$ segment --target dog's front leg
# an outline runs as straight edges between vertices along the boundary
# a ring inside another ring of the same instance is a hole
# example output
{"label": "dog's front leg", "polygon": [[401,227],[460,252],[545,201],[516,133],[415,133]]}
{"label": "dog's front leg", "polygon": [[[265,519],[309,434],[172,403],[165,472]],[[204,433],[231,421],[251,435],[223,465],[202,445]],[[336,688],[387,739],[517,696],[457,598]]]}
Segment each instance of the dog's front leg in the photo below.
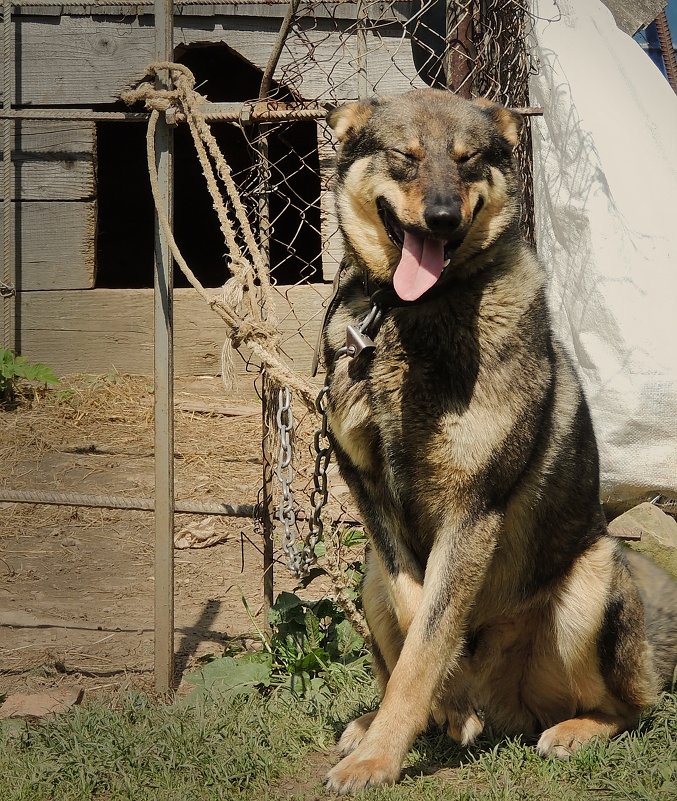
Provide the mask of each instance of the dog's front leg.
{"label": "dog's front leg", "polygon": [[358,791],[364,787],[395,782],[399,776],[403,761],[415,738],[427,725],[436,695],[448,674],[454,670],[460,652],[467,615],[483,579],[493,551],[500,522],[499,515],[483,513],[469,523],[448,525],[439,530],[427,564],[420,602],[405,638],[400,655],[388,681],[380,708],[357,748],[330,771],[327,778],[328,789],[343,794]]}

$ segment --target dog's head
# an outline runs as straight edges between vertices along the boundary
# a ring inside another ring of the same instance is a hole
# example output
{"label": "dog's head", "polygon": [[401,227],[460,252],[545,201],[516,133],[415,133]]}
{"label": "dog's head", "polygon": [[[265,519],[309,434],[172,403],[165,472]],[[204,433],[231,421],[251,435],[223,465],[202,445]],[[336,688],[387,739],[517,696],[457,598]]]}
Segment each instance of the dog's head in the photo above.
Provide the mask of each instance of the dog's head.
{"label": "dog's head", "polygon": [[467,101],[442,90],[422,89],[389,99],[375,99],[343,105],[330,112],[327,118],[341,144],[337,167],[337,210],[349,257],[360,264],[376,281],[391,282],[403,300],[416,300],[442,277],[461,270],[470,257],[490,247],[505,230],[516,223],[519,213],[519,196],[513,158],[523,120],[518,113],[483,100]]}

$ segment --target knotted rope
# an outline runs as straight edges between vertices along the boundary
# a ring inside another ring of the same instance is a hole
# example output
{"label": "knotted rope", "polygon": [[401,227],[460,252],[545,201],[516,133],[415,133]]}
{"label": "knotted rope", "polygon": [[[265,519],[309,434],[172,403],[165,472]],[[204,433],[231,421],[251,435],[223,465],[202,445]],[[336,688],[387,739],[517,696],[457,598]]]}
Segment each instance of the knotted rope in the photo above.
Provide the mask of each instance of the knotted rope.
{"label": "knotted rope", "polygon": [[[143,101],[151,113],[147,133],[147,154],[151,188],[159,222],[177,264],[189,282],[226,324],[229,339],[224,347],[222,363],[224,381],[228,383],[233,377],[232,348],[246,345],[264,367],[269,378],[277,386],[289,385],[297,393],[308,409],[314,412],[315,387],[285,365],[280,356],[278,322],[270,280],[267,260],[258,245],[230,169],[199,107],[207,99],[195,91],[195,77],[185,65],[169,62],[156,62],[148,66],[147,74],[152,77],[167,70],[174,88],[160,89],[145,81],[122,95],[127,104]],[[169,220],[161,204],[155,150],[155,131],[160,113],[165,113],[168,119],[187,122],[226,245],[232,277],[226,281],[220,298],[209,295],[187,264],[174,238]],[[236,236],[236,224],[246,249],[246,253],[241,249]],[[220,190],[217,177],[224,186],[228,207]]]}

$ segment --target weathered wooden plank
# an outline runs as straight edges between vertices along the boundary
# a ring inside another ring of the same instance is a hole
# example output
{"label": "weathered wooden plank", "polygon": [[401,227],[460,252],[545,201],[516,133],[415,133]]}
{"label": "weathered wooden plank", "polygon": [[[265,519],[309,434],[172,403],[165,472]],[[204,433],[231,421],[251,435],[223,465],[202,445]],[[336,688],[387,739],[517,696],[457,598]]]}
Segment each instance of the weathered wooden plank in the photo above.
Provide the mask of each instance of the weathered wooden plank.
{"label": "weathered wooden plank", "polygon": [[86,289],[94,286],[95,276],[96,206],[95,201],[53,202],[27,201],[15,204],[16,239],[15,252],[20,265],[18,271],[18,286],[22,289]]}
{"label": "weathered wooden plank", "polygon": [[[76,372],[107,372],[113,368],[129,374],[151,374],[153,367],[153,313],[152,290],[120,290],[97,289],[84,291],[20,292],[21,325],[21,352],[30,359],[47,363],[60,374]],[[178,375],[218,374],[225,329],[220,319],[192,289],[175,290],[175,366]],[[275,295],[285,356],[294,369],[307,375],[322,316],[322,305],[331,289],[326,284],[295,287],[279,287]],[[247,372],[246,361],[235,353],[236,372],[241,376]]]}
{"label": "weathered wooden plank", "polygon": [[16,120],[12,147],[20,154],[37,158],[64,158],[78,156],[93,158],[96,147],[96,132],[94,123],[58,120]]}
{"label": "weathered wooden plank", "polygon": [[[97,104],[118,101],[121,92],[137,83],[153,60],[153,39],[152,16],[118,18],[63,16],[57,19],[22,15],[16,21],[22,56],[22,67],[17,81],[16,102],[24,105]],[[317,19],[302,35],[289,38],[279,61],[275,77],[290,84],[307,100],[333,98],[338,100],[357,98],[357,56],[354,35],[345,33],[350,22],[337,20],[338,31],[332,21]],[[215,17],[177,17],[175,44],[224,43],[260,69],[264,69],[278,32],[279,21],[275,18],[228,16]],[[411,49],[399,23],[378,28],[378,36],[369,36],[368,68],[369,92],[402,91],[418,81],[411,56]]]}
{"label": "weathered wooden plank", "polygon": [[[80,200],[93,199],[95,192],[95,185],[93,163],[80,160],[57,161],[24,159],[19,158],[15,160],[12,199],[31,200]],[[0,183],[4,170],[4,163],[0,158]],[[0,192],[0,200],[4,199]]]}
{"label": "weathered wooden plank", "polygon": [[327,126],[321,124],[318,128],[318,150],[321,185],[320,203],[322,252],[322,275],[324,281],[332,281],[339,267],[343,254],[343,245],[338,226],[338,219],[335,207],[335,195],[333,189],[335,174],[335,162],[336,158],[335,145],[329,137],[329,131]]}
{"label": "weathered wooden plank", "polygon": [[[174,3],[175,16],[255,16],[281,18],[285,15],[289,0],[268,0],[264,3],[250,2],[214,3],[208,0],[184,2],[178,1]],[[50,6],[33,5],[25,0],[19,12],[25,15],[58,16],[67,13],[71,15],[124,16],[136,16],[146,14],[153,4],[153,0],[138,1],[130,0],[89,3],[85,2]],[[330,18],[355,20],[357,16],[357,3],[344,2],[344,0],[330,0],[329,2],[315,3],[312,14],[319,18]],[[378,0],[373,0],[367,3],[368,18],[381,20],[385,19],[408,18],[411,14],[411,2],[398,2],[395,6],[385,5]],[[18,9],[13,13],[19,13]]]}
{"label": "weathered wooden plank", "polygon": [[[95,194],[95,172],[94,165],[96,145],[95,124],[63,121],[48,121],[16,120],[14,124],[12,145],[14,169],[13,199],[32,200],[71,200],[92,199]],[[4,162],[0,153],[0,188],[4,169]]]}

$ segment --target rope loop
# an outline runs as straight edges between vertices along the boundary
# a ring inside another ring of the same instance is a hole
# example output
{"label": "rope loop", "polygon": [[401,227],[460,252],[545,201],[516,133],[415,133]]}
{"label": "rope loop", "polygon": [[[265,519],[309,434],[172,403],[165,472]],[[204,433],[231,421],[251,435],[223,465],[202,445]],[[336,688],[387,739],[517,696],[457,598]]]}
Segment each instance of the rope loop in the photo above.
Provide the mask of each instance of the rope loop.
{"label": "rope loop", "polygon": [[[191,284],[226,324],[228,336],[222,359],[224,382],[228,384],[233,374],[231,349],[246,346],[260,362],[275,385],[281,387],[288,385],[296,391],[308,409],[314,412],[315,387],[292,369],[281,359],[278,320],[270,278],[268,261],[256,238],[230,169],[200,109],[207,99],[195,91],[195,75],[184,65],[171,62],[158,61],[148,65],[146,77],[164,78],[161,73],[167,72],[171,88],[162,88],[145,79],[138,86],[123,93],[122,98],[128,104],[143,102],[151,113],[147,135],[147,153],[151,187],[159,222],[177,264]],[[168,122],[187,122],[226,245],[227,263],[232,275],[225,284],[220,298],[208,293],[187,264],[175,241],[169,220],[161,207],[156,165],[155,134],[158,116],[165,113]]]}

